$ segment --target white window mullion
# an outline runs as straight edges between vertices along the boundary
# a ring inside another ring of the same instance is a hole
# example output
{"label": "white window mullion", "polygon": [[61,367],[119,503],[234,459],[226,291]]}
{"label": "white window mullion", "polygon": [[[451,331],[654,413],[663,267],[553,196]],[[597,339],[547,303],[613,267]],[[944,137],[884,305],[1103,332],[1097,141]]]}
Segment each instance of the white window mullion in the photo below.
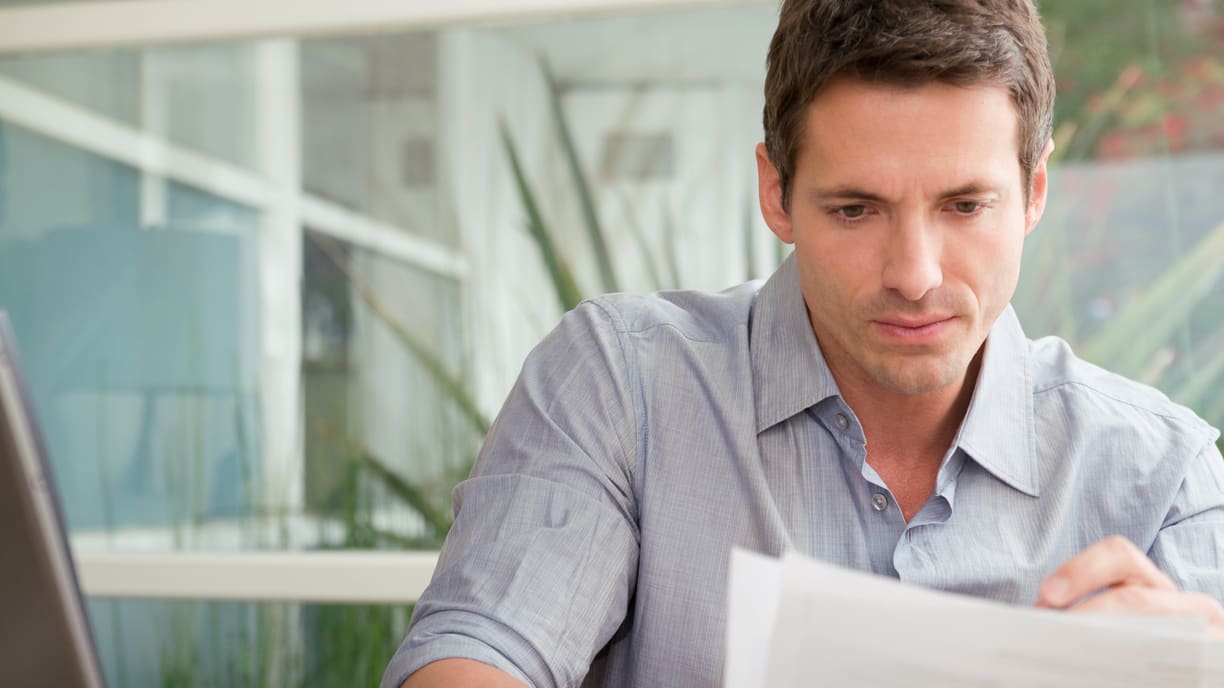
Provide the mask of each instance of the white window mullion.
{"label": "white window mullion", "polygon": [[377,603],[405,604],[415,602],[427,586],[437,562],[438,553],[361,551],[220,553],[216,552],[142,553],[87,551],[74,554],[83,593],[91,597],[233,601],[265,601],[362,604]]}
{"label": "white window mullion", "polygon": [[[159,61],[151,56],[148,52],[144,52],[139,59],[139,87],[141,126],[145,131],[166,132],[167,88]],[[160,228],[166,226],[168,209],[167,184],[165,176],[149,170],[140,170],[140,223],[142,227],[153,227]],[[165,161],[159,163],[164,167]]]}
{"label": "white window mullion", "polygon": [[48,94],[14,79],[0,75],[0,119],[90,153],[125,164],[150,175],[173,179],[233,202],[259,209],[271,204],[271,190],[261,177],[236,166],[168,143],[161,136],[120,123]]}
{"label": "white window mullion", "polygon": [[358,33],[443,27],[458,23],[534,19],[620,11],[650,11],[686,7],[737,4],[761,4],[763,0],[542,0],[364,0],[344,3],[333,0],[263,0],[253,3],[242,0],[123,0],[91,2],[70,2],[0,9],[0,54],[170,43],[245,39],[276,36]]}
{"label": "white window mullion", "polygon": [[301,385],[301,215],[300,111],[297,44],[291,40],[266,41],[256,47],[258,101],[256,107],[259,169],[272,186],[271,201],[262,212],[259,243],[260,314],[262,351],[260,373],[262,434],[261,451],[264,507],[275,513],[298,513],[304,501],[303,428]]}
{"label": "white window mullion", "polygon": [[336,204],[313,196],[302,198],[301,206],[303,221],[309,228],[391,259],[440,275],[458,279],[464,278],[468,271],[467,261],[461,253],[433,240],[409,233],[402,228],[378,221]]}
{"label": "white window mullion", "polygon": [[[262,42],[255,46],[255,140],[258,145],[257,166],[272,186],[272,201],[261,214],[259,241],[259,316],[262,354],[259,372],[260,386],[261,430],[260,473],[265,513],[288,515],[302,513],[305,499],[304,402],[301,378],[302,186],[301,155],[300,57],[297,41],[282,39]],[[289,579],[303,580],[301,571],[289,574],[286,563],[270,568],[250,565],[250,554],[229,560],[192,559],[192,554],[176,553],[165,558],[164,564],[181,571],[175,578],[186,585],[185,590],[200,590],[212,580],[225,585],[260,582],[273,589],[277,578],[285,590]],[[271,647],[270,666],[280,668],[290,665],[282,655],[301,645],[300,608],[278,609],[272,612],[289,636]],[[156,567],[147,561],[121,567],[114,580]],[[277,674],[267,678],[271,684],[288,684],[290,677]],[[136,590],[148,590],[153,581],[146,579]]]}

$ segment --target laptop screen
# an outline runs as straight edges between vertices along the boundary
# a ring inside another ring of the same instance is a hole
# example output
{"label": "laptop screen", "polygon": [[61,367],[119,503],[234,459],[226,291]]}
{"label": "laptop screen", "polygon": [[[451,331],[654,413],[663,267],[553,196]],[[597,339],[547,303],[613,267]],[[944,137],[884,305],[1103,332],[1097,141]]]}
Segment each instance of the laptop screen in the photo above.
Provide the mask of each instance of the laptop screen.
{"label": "laptop screen", "polygon": [[0,686],[65,686],[93,688],[105,685],[68,545],[48,459],[21,374],[13,335],[4,312],[0,310],[0,555],[4,558],[0,568]]}

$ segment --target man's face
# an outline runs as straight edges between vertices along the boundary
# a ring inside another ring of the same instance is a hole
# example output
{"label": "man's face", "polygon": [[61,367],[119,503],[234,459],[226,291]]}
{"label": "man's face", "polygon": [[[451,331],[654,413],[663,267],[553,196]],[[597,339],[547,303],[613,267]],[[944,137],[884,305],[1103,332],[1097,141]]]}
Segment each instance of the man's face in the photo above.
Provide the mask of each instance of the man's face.
{"label": "man's face", "polygon": [[1034,228],[1045,205],[1047,150],[1033,176],[1032,198],[1026,202],[1018,158],[1016,113],[1007,90],[992,86],[961,88],[938,84],[903,89],[843,78],[822,90],[809,107],[789,197],[789,212],[782,211],[779,178],[761,145],[757,151],[762,207],[767,223],[784,242],[794,243],[802,288],[812,324],[825,357],[839,382],[908,395],[931,393],[961,382],[991,327],[1015,291],[1024,237]]}

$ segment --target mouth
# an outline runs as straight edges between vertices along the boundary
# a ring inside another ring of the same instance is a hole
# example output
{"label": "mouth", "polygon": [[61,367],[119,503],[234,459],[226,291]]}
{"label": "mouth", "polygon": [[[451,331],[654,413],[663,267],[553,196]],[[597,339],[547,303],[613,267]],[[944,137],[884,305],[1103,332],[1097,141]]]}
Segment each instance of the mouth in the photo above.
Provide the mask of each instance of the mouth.
{"label": "mouth", "polygon": [[936,340],[948,330],[956,319],[956,316],[938,315],[930,315],[917,318],[911,318],[895,316],[888,316],[872,320],[871,328],[888,340],[900,343],[913,344],[924,344]]}

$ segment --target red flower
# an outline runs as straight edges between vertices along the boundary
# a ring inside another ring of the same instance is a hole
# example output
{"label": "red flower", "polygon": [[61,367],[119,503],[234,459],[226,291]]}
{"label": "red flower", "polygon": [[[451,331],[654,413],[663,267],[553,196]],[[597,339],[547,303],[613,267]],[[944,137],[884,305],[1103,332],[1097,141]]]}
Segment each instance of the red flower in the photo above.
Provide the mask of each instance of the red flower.
{"label": "red flower", "polygon": [[1185,117],[1174,113],[1167,113],[1163,119],[1162,124],[1162,128],[1165,135],[1171,138],[1183,139],[1187,131],[1187,122]]}
{"label": "red flower", "polygon": [[1119,131],[1112,131],[1102,136],[1098,143],[1097,150],[1099,158],[1121,158],[1128,156],[1128,142],[1126,137]]}
{"label": "red flower", "polygon": [[1142,85],[1145,79],[1145,75],[1142,68],[1133,65],[1127,67],[1120,72],[1118,77],[1117,84],[1124,89],[1128,90],[1136,87]]}

